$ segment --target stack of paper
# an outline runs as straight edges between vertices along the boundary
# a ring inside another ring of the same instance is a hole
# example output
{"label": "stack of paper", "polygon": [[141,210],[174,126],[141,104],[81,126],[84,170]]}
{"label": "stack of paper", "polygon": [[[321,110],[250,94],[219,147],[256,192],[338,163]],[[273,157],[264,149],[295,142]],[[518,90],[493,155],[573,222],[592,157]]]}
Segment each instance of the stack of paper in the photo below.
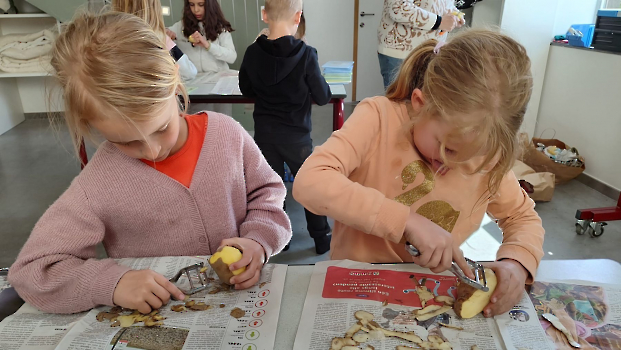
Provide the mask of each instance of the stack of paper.
{"label": "stack of paper", "polygon": [[323,75],[327,83],[332,84],[347,84],[351,83],[352,79],[352,74],[354,63],[353,61],[329,61],[322,66],[323,70]]}

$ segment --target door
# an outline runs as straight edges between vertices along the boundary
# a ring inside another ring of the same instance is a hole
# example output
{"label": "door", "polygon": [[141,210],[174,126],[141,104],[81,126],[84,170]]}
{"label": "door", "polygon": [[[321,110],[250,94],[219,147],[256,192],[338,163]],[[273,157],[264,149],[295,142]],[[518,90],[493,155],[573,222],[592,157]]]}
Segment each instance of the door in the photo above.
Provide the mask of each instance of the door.
{"label": "door", "polygon": [[377,30],[382,16],[383,4],[383,0],[357,0],[359,3],[357,16],[359,25],[354,29],[358,31],[356,45],[357,43],[356,74],[356,85],[355,100],[359,101],[365,98],[375,96],[384,95],[383,81],[380,70],[377,52],[378,45]]}

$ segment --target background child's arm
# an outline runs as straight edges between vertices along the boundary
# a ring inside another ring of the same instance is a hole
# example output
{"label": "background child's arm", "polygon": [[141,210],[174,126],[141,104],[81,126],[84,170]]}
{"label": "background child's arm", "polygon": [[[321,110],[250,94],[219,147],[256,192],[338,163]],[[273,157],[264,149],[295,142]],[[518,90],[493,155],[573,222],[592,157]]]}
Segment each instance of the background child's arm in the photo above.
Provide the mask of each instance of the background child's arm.
{"label": "background child's arm", "polygon": [[329,86],[322,75],[321,70],[318,63],[317,52],[314,48],[310,47],[309,46],[310,52],[307,63],[306,82],[309,87],[312,99],[318,105],[326,105],[330,100],[332,95]]}
{"label": "background child's arm", "polygon": [[230,32],[224,30],[218,37],[219,45],[211,41],[209,51],[216,59],[227,62],[229,64],[233,64],[237,58],[237,54],[234,45]]}
{"label": "background child's arm", "polygon": [[367,187],[348,178],[363,162],[373,155],[380,141],[382,132],[380,113],[374,100],[365,100],[358,105],[341,130],[336,132],[321,146],[317,147],[301,168],[296,177],[293,188],[293,194],[296,200],[312,212],[321,215],[326,215],[358,230],[399,243],[403,235],[410,208],[391,199],[375,188]]}
{"label": "background child's arm", "polygon": [[9,280],[22,298],[42,311],[58,313],[74,313],[90,309],[98,305],[113,305],[113,294],[118,281],[130,268],[116,264],[113,259],[96,260],[96,245],[103,241],[105,230],[104,225],[91,209],[86,196],[76,179],[69,188],[44,214],[36,225],[16,261],[10,269]]}
{"label": "background child's arm", "polygon": [[280,177],[273,171],[250,135],[236,122],[231,119],[232,123],[242,137],[243,149],[243,160],[247,200],[246,216],[239,230],[239,237],[251,239],[262,245],[267,258],[283,249],[292,236],[291,225],[288,217],[283,208],[283,204],[287,191]]}
{"label": "background child's arm", "polygon": [[543,254],[544,229],[540,218],[534,209],[534,203],[522,189],[519,184],[517,179],[511,170],[503,179],[497,195],[493,197],[488,206],[488,214],[493,218],[498,220],[498,224],[503,232],[503,242],[497,253],[497,260],[504,259],[511,259],[520,263],[529,273],[526,283],[532,283],[538,266]]}
{"label": "background child's arm", "polygon": [[389,7],[391,9],[397,9],[397,11],[388,11],[390,18],[395,22],[426,30],[431,30],[436,22],[438,15],[425,10],[417,6],[412,2],[397,0],[389,0],[385,7]]}
{"label": "background child's arm", "polygon": [[[246,54],[241,64],[239,72],[239,86],[240,90],[245,97],[256,97],[256,94],[253,89],[251,81],[248,74],[247,68],[246,58],[249,56]],[[248,53],[249,50],[252,50],[252,46],[247,49],[246,53]]]}

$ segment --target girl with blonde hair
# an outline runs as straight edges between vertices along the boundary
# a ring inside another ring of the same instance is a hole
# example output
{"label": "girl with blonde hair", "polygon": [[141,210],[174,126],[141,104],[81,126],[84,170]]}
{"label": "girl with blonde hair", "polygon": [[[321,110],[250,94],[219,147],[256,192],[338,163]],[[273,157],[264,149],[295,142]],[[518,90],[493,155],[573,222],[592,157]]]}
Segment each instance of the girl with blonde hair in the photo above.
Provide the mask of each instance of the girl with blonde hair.
{"label": "girl with blonde hair", "polygon": [[[532,283],[541,258],[544,230],[531,200],[521,188],[511,169],[518,145],[517,136],[532,89],[530,62],[524,47],[505,35],[485,30],[467,30],[454,36],[443,46],[433,39],[417,47],[405,60],[396,79],[388,89],[386,96],[370,98],[361,102],[341,129],[314,151],[301,168],[294,183],[293,194],[297,201],[316,214],[335,218],[330,258],[382,263],[414,262],[435,272],[446,271],[454,260],[464,271],[469,271],[459,245],[478,229],[486,212],[496,220],[503,232],[503,241],[497,253],[497,261],[486,265],[495,271],[499,284],[483,314],[490,316],[506,312],[520,300],[525,283]],[[406,240],[418,249],[421,256],[413,257],[404,249]]]}
{"label": "girl with blonde hair", "polygon": [[112,0],[112,9],[115,11],[133,14],[147,22],[164,43],[179,66],[179,73],[184,81],[188,81],[195,78],[197,74],[197,70],[195,66],[170,37],[166,33],[166,28],[164,22],[160,0]]}
{"label": "girl with blonde hair", "polygon": [[[10,271],[9,280],[23,299],[46,312],[71,313],[87,310],[99,305],[117,305],[147,313],[162,306],[172,297],[182,299],[183,293],[164,277],[150,270],[134,270],[118,264],[114,259],[128,257],[211,255],[223,246],[235,246],[243,252],[242,260],[230,266],[236,269],[246,266],[246,271],[229,280],[238,290],[257,284],[265,260],[282,249],[292,236],[290,222],[282,208],[286,190],[281,180],[266,162],[250,135],[232,118],[217,113],[185,115],[176,93],[187,96],[173,59],[162,45],[161,40],[144,21],[131,14],[112,12],[99,16],[81,14],[68,24],[55,43],[51,61],[62,89],[65,108],[65,120],[76,148],[94,132],[105,139],[89,162],[64,193],[41,217]],[[96,260],[96,246],[102,242],[109,258]]]}

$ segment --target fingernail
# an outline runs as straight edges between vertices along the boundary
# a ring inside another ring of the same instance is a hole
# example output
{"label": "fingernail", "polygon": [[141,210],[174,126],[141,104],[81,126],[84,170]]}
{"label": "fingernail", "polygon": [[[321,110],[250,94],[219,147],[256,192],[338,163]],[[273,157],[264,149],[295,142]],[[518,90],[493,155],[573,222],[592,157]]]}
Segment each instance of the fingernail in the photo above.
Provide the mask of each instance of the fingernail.
{"label": "fingernail", "polygon": [[185,294],[179,294],[177,297],[178,300],[184,300],[185,298]]}
{"label": "fingernail", "polygon": [[497,302],[497,298],[495,297],[493,297],[491,301],[493,302],[491,303],[496,303]]}

